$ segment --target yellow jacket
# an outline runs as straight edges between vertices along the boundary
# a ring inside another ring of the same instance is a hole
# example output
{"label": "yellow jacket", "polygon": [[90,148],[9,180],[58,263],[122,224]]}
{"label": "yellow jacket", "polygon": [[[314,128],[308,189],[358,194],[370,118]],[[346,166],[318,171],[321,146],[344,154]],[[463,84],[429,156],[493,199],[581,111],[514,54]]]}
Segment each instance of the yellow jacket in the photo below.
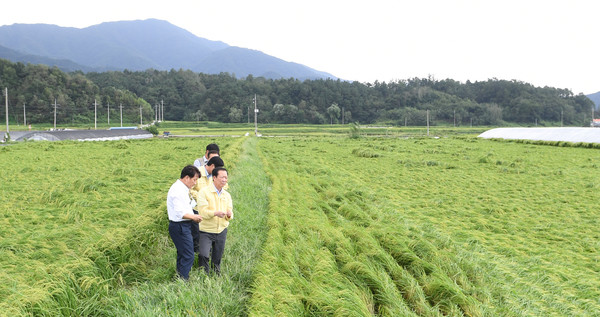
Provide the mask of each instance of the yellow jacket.
{"label": "yellow jacket", "polygon": [[[206,169],[203,166],[199,168],[201,174],[196,183],[190,190],[190,197],[195,200],[198,201],[198,197],[200,190],[208,186],[213,184],[212,179],[212,177],[208,178]],[[197,210],[199,209],[195,208],[193,208]]]}
{"label": "yellow jacket", "polygon": [[[190,190],[190,197],[198,202],[198,196],[201,190],[204,188],[213,184],[213,180],[212,177],[208,178],[206,169],[203,166],[199,168],[201,174],[196,183]],[[230,189],[229,188],[227,183],[224,188],[226,190]],[[198,210],[196,206],[195,208],[193,209]]]}
{"label": "yellow jacket", "polygon": [[[197,196],[197,204],[196,208],[202,217],[202,221],[200,223],[200,230],[205,232],[214,233],[221,233],[224,229],[228,227],[230,219],[233,219],[233,210],[231,195],[223,188],[219,196],[214,185],[211,185],[201,189]],[[232,211],[232,214],[231,218],[226,217],[222,218],[215,216],[215,211],[224,211],[222,212]]]}

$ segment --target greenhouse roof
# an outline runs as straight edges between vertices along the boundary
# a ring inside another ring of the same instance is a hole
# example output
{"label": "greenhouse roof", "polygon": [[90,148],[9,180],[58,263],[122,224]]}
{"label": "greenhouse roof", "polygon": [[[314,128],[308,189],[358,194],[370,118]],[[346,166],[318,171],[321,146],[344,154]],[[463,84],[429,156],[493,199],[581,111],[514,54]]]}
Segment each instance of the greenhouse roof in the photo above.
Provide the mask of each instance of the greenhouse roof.
{"label": "greenhouse roof", "polygon": [[600,143],[600,128],[582,127],[575,128],[571,127],[555,127],[553,128],[497,128],[489,130],[479,135],[478,137],[489,139],[494,138],[506,139],[525,140],[554,141],[579,142],[592,143]]}

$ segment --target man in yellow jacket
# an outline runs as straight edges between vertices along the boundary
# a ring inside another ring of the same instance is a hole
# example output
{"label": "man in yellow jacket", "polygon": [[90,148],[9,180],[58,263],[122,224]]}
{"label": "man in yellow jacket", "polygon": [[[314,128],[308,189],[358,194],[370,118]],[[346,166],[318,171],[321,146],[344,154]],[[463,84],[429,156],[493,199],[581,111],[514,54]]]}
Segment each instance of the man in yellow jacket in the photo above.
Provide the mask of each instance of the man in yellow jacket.
{"label": "man in yellow jacket", "polygon": [[[212,170],[216,167],[223,167],[224,163],[222,159],[218,156],[212,156],[205,165],[199,167],[200,175],[196,183],[190,190],[190,195],[193,200],[196,201],[198,200],[198,196],[201,190],[202,189],[208,186],[212,186]],[[194,252],[197,253],[199,252],[199,225],[199,223],[192,224],[192,235],[194,243]],[[194,208],[193,212],[198,215],[198,209]],[[228,189],[227,185],[224,189]],[[197,262],[200,263],[200,260]]]}
{"label": "man in yellow jacket", "polygon": [[[212,177],[212,172],[214,168],[219,167],[224,167],[224,161],[218,156],[214,156],[203,166],[199,168],[200,171],[200,175],[196,183],[190,190],[190,194],[194,200],[196,199],[201,189],[213,184]],[[226,185],[224,189],[229,189]]]}
{"label": "man in yellow jacket", "polygon": [[210,257],[210,266],[216,274],[220,274],[220,265],[225,245],[228,225],[229,221],[233,219],[233,210],[231,195],[224,189],[228,180],[228,173],[226,169],[221,167],[216,167],[212,172],[213,184],[203,188],[197,196],[197,209],[203,221],[200,223],[199,256],[200,264],[208,275],[210,271],[209,264],[209,255]]}

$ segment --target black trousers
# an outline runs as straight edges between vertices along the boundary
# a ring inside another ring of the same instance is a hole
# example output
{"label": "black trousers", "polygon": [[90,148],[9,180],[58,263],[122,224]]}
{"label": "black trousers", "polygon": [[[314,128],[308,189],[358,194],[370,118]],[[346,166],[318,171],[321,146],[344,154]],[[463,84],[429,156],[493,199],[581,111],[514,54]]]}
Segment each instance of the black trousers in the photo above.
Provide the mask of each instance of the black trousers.
{"label": "black trousers", "polygon": [[193,221],[171,222],[170,220],[169,225],[169,234],[177,249],[177,260],[176,264],[177,272],[182,279],[189,280],[189,273],[193,265],[194,259],[194,248],[191,230]]}
{"label": "black trousers", "polygon": [[227,228],[220,233],[210,233],[202,231],[199,232],[200,236],[199,243],[199,254],[198,256],[200,264],[208,275],[210,271],[209,266],[209,256],[210,258],[210,266],[216,274],[220,274],[220,268],[221,260],[224,250],[226,240],[227,232]]}
{"label": "black trousers", "polygon": [[[191,230],[194,246],[194,252],[197,253],[199,252],[199,235],[200,231],[199,230],[199,223],[193,222],[192,221]],[[194,215],[195,214],[199,214],[197,210],[193,210]]]}

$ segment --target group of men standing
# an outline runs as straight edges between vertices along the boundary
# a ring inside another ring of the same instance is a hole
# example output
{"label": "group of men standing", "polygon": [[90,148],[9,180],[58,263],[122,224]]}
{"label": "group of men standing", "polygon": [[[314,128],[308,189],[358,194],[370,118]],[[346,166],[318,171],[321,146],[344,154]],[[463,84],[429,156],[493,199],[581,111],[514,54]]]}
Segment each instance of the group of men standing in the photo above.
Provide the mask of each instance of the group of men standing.
{"label": "group of men standing", "polygon": [[219,275],[221,260],[224,250],[229,221],[233,218],[233,209],[231,196],[227,191],[228,173],[221,158],[218,145],[213,143],[207,146],[204,156],[195,160],[193,165],[187,165],[182,169],[180,177],[171,187],[167,195],[167,209],[169,220],[169,234],[177,250],[177,262],[176,266],[179,277],[185,280],[189,280],[189,273],[193,265],[196,253],[198,253],[198,263],[208,275],[211,270]]}

